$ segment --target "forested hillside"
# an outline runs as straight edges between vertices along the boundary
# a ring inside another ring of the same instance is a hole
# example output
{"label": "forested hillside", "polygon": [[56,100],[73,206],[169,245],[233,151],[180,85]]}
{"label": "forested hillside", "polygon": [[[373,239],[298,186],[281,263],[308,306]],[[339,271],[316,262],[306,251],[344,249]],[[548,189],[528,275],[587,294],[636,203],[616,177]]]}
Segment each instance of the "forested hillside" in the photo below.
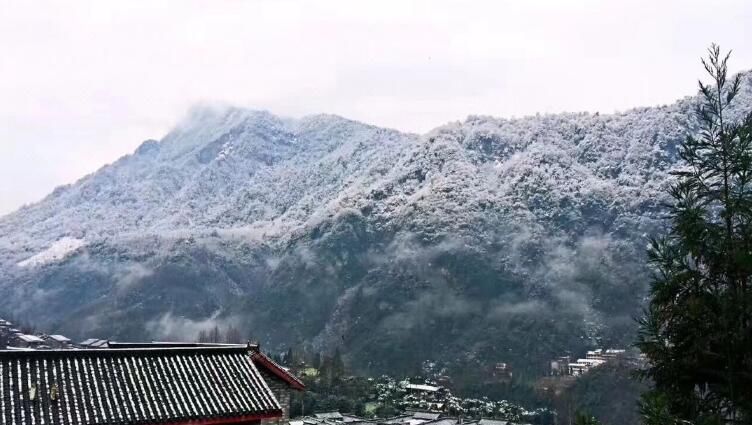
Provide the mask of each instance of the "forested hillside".
{"label": "forested hillside", "polygon": [[[340,348],[351,368],[364,373],[415,371],[428,358],[477,381],[495,362],[508,362],[522,380],[545,372],[548,360],[566,350],[576,352],[595,346],[624,346],[634,341],[634,318],[643,304],[648,282],[644,251],[649,237],[663,226],[662,204],[670,171],[677,167],[677,143],[698,125],[691,119],[697,98],[690,97],[668,106],[640,108],[617,114],[578,113],[507,119],[474,116],[421,135],[405,134],[328,115],[286,120],[267,113],[237,109],[198,108],[162,140],[146,142],[135,152],[68,186],[60,187],[43,200],[0,219],[0,288],[5,310],[71,336],[123,339],[190,339],[214,325],[234,326],[272,350],[301,345],[325,352]],[[747,74],[736,104],[739,112],[752,108],[752,75]]]}

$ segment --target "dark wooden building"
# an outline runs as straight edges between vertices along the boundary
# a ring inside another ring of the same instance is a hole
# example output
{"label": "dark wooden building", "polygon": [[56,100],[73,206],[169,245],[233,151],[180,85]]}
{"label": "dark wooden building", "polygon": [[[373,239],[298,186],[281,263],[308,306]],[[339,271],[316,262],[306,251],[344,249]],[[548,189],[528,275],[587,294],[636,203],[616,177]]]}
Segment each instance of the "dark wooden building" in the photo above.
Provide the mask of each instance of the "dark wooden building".
{"label": "dark wooden building", "polygon": [[[295,378],[277,365],[267,363],[268,358],[253,347],[239,346],[215,346],[169,347],[151,346],[140,348],[123,348],[67,350],[12,351],[0,352],[0,423],[8,425],[72,425],[149,424],[194,425],[257,424],[264,420],[276,420],[283,417],[289,407],[289,389],[298,385]],[[280,392],[282,388],[274,380],[288,383],[287,398]]]}

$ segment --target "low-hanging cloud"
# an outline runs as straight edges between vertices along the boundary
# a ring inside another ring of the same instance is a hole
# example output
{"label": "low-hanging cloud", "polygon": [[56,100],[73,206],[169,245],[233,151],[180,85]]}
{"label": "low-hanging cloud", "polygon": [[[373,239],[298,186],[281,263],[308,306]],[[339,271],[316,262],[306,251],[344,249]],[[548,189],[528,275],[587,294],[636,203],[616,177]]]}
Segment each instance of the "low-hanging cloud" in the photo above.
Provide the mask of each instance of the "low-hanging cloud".
{"label": "low-hanging cloud", "polygon": [[147,332],[152,338],[157,340],[180,341],[194,341],[200,332],[208,332],[216,327],[224,329],[238,324],[239,318],[235,316],[229,317],[221,317],[222,312],[218,310],[208,317],[201,319],[193,319],[182,316],[177,316],[170,312],[164,314],[154,319],[147,322],[145,326]]}
{"label": "low-hanging cloud", "polygon": [[154,274],[154,270],[140,263],[127,264],[123,269],[117,271],[113,274],[113,278],[115,281],[115,285],[118,290],[123,291],[130,289],[133,286],[141,282]]}

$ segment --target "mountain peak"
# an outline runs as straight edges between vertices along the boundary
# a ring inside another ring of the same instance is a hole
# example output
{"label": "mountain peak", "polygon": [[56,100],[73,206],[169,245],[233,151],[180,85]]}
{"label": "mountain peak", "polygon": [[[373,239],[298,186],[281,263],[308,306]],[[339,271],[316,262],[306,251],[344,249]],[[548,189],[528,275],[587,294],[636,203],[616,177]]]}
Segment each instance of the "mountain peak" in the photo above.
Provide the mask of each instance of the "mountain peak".
{"label": "mountain peak", "polygon": [[[346,341],[354,360],[382,359],[385,368],[405,353],[376,351],[411,340],[416,364],[432,356],[452,360],[459,352],[523,364],[546,361],[553,347],[543,344],[526,351],[507,324],[523,320],[541,340],[577,347],[603,340],[625,343],[649,276],[644,264],[644,235],[652,235],[663,226],[662,202],[678,161],[676,146],[693,126],[692,99],[659,108],[641,108],[610,115],[575,113],[500,119],[481,116],[447,124],[421,137],[325,114],[293,119],[236,107],[197,106],[162,141],[147,140],[133,153],[20,212],[0,218],[0,296],[42,325],[60,323],[79,332],[94,322],[99,335],[136,339],[160,336],[149,324],[161,323],[165,314],[190,321],[214,320],[215,311],[278,333],[255,336],[277,346],[303,340],[322,347]],[[752,109],[752,93],[747,79],[737,100],[739,111]]]}

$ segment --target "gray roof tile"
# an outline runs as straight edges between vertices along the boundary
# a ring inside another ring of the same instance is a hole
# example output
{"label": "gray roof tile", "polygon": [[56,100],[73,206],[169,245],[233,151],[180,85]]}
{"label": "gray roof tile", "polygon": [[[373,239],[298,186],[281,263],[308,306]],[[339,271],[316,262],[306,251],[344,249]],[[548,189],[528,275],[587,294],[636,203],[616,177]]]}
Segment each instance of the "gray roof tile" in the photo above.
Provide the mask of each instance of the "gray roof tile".
{"label": "gray roof tile", "polygon": [[136,424],[230,417],[275,417],[281,414],[280,405],[254,365],[250,353],[242,348],[198,348],[14,351],[0,352],[0,423],[10,425]]}

